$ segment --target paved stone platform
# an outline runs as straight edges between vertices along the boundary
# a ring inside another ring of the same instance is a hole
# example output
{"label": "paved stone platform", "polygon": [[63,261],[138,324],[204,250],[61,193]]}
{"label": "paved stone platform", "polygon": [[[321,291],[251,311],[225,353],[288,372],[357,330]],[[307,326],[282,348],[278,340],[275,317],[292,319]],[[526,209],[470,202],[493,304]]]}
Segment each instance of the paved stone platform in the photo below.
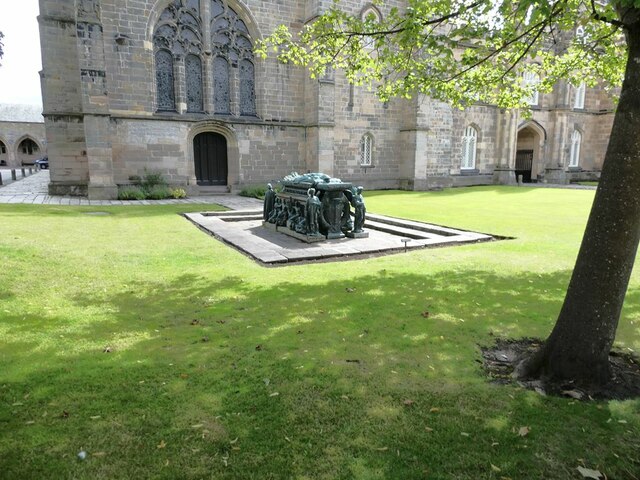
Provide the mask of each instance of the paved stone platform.
{"label": "paved stone platform", "polygon": [[366,216],[365,229],[369,234],[368,238],[345,238],[309,244],[271,229],[264,228],[262,224],[262,210],[253,209],[244,211],[188,213],[185,217],[206,232],[264,264],[276,265],[302,261],[335,260],[351,256],[365,256],[377,254],[398,253],[414,249],[490,241],[499,239],[488,234],[466,231],[419,222],[372,214]]}

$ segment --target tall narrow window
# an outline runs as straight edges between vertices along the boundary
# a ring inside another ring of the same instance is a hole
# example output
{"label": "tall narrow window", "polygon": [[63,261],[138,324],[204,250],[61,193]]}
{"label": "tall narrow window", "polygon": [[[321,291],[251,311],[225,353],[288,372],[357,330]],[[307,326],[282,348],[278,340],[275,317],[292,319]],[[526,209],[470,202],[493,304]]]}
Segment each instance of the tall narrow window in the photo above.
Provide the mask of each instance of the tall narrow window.
{"label": "tall narrow window", "polygon": [[[203,51],[202,30],[202,21],[200,15],[199,0],[173,0],[163,11],[154,30],[153,41],[155,54],[157,111],[176,111],[175,81],[185,82],[184,91],[187,97],[178,101],[187,103],[187,112],[201,112],[203,108],[202,62],[201,57]],[[185,58],[184,68],[185,78],[174,78],[174,65],[177,58]]]}
{"label": "tall narrow window", "polygon": [[255,87],[254,83],[255,79],[253,62],[244,58],[240,63],[240,115],[252,116],[256,114],[255,101]]}
{"label": "tall narrow window", "polygon": [[372,164],[373,137],[369,134],[365,134],[362,138],[360,144],[360,162],[361,166],[371,166]]}
{"label": "tall narrow window", "polygon": [[203,112],[203,92],[202,63],[200,58],[196,55],[190,54],[185,58],[185,68],[187,88],[187,112]]}
{"label": "tall narrow window", "polygon": [[476,165],[477,134],[476,128],[469,126],[465,130],[462,139],[462,149],[461,170],[471,170],[475,169]]}
{"label": "tall narrow window", "polygon": [[574,88],[574,102],[573,109],[583,109],[585,102],[586,86],[585,82],[581,82],[580,86]]}
{"label": "tall narrow window", "polygon": [[230,103],[229,80],[229,63],[224,57],[215,57],[213,71],[214,79],[214,93],[215,113],[226,114],[230,114]]}
{"label": "tall narrow window", "polygon": [[571,147],[570,152],[569,167],[574,168],[579,166],[581,142],[582,135],[578,130],[574,130],[571,139]]}
{"label": "tall narrow window", "polygon": [[[211,19],[210,24],[212,53],[216,56],[214,63],[214,86],[215,108],[216,113],[232,114],[229,104],[230,95],[239,102],[239,112],[232,112],[236,114],[251,116],[256,115],[255,90],[255,67],[253,61],[254,57],[252,40],[247,25],[231,7],[222,0],[211,0]],[[229,67],[238,68],[237,83],[230,84]],[[219,87],[222,91],[218,92]],[[226,102],[226,106],[222,105]]]}
{"label": "tall narrow window", "polygon": [[157,109],[160,111],[175,111],[175,106],[174,83],[173,56],[168,50],[160,50],[156,52],[156,76],[157,98]]}
{"label": "tall narrow window", "polygon": [[523,75],[523,83],[524,87],[533,89],[531,96],[527,100],[528,104],[534,106],[539,104],[539,93],[536,89],[537,85],[540,83],[540,79],[539,75],[535,73],[530,71],[526,71]]}

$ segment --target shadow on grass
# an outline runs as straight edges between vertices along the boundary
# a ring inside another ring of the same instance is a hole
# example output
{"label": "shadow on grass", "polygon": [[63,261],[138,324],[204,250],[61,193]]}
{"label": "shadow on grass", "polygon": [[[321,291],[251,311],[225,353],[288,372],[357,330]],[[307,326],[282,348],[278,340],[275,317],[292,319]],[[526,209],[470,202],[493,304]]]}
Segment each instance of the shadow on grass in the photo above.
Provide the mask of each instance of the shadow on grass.
{"label": "shadow on grass", "polygon": [[[450,478],[463,479],[494,478],[497,471],[514,478],[573,478],[580,458],[588,468],[606,464],[608,478],[626,478],[639,467],[638,402],[630,402],[631,408],[592,404],[572,404],[569,400],[546,398],[512,387],[489,386],[480,372],[478,344],[492,343],[494,336],[545,336],[555,321],[570,272],[500,276],[482,270],[462,270],[430,275],[394,274],[381,270],[377,274],[313,283],[313,267],[305,266],[277,274],[266,271],[264,284],[247,283],[240,276],[211,279],[185,274],[167,282],[140,283],[128,291],[72,299],[88,318],[73,325],[63,318],[6,318],[5,372],[0,383],[0,470],[6,478],[343,478],[347,479]],[[626,315],[640,315],[640,291],[634,289],[628,297]],[[78,462],[74,455],[83,448],[91,454],[88,462]],[[107,308],[109,315],[95,318],[93,311]],[[528,436],[517,435],[521,426],[531,427]],[[289,276],[307,276],[310,281],[285,280]]]}

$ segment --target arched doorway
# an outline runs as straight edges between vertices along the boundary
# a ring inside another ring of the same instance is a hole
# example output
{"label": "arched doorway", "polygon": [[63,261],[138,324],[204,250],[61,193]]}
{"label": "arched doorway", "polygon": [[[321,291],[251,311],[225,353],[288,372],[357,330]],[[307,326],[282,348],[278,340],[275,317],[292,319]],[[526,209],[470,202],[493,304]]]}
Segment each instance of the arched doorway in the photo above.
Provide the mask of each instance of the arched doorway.
{"label": "arched doorway", "polygon": [[211,185],[227,185],[228,170],[227,147],[226,139],[222,134],[211,132],[205,132],[197,135],[194,139],[194,154],[195,172],[197,184],[206,186]]}
{"label": "arched doorway", "polygon": [[17,150],[17,157],[19,165],[33,165],[35,161],[40,157],[40,149],[37,143],[32,139],[27,137],[19,143]]}
{"label": "arched doorway", "polygon": [[515,164],[515,172],[516,178],[522,177],[523,183],[528,183],[537,182],[538,174],[540,173],[542,153],[544,138],[536,128],[530,124],[518,131]]}

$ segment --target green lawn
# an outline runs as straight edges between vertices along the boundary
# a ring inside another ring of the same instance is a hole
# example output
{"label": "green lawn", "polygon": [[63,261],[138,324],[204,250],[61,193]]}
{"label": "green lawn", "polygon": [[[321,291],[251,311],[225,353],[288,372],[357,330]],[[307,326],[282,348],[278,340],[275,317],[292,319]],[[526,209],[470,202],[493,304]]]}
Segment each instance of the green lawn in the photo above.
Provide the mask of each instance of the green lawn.
{"label": "green lawn", "polygon": [[[265,268],[200,231],[177,213],[214,208],[196,205],[139,207],[71,207],[0,205],[0,478],[7,479],[401,479],[582,479],[578,466],[600,470],[610,479],[640,479],[640,401],[583,402],[546,397],[518,387],[489,384],[480,369],[480,346],[491,344],[496,337],[547,336],[560,308],[594,191],[484,187],[433,192],[369,192],[366,197],[368,211],[508,236],[515,240],[415,251],[373,259]],[[634,273],[618,334],[617,347],[640,352],[640,274]],[[89,453],[83,462],[76,455],[83,450]],[[529,427],[528,435],[519,435],[520,427]]]}

